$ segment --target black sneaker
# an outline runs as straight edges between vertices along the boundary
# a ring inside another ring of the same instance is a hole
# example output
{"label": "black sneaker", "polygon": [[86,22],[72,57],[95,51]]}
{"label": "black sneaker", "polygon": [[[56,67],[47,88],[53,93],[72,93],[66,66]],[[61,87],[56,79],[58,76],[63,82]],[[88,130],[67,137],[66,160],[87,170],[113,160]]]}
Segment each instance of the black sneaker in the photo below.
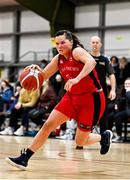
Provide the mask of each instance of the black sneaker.
{"label": "black sneaker", "polygon": [[17,157],[12,158],[14,157],[7,157],[6,160],[9,164],[18,168],[22,170],[26,170],[28,163],[28,158],[26,154],[26,150],[24,148],[23,152],[21,149],[21,155]]}
{"label": "black sneaker", "polygon": [[101,139],[100,143],[101,145],[100,154],[104,155],[105,154],[109,151],[110,146],[112,139],[113,134],[112,133],[110,130],[108,130],[104,131],[101,135]]}
{"label": "black sneaker", "polygon": [[79,150],[83,150],[83,146],[78,146],[77,144],[76,149]]}

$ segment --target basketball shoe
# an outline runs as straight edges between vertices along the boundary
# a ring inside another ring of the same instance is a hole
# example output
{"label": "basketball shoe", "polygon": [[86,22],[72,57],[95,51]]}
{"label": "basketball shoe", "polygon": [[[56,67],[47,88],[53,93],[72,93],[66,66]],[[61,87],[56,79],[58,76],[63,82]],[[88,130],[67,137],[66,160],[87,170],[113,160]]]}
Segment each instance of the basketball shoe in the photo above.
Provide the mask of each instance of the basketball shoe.
{"label": "basketball shoe", "polygon": [[110,145],[112,141],[112,137],[113,135],[111,131],[109,130],[104,131],[101,135],[101,139],[100,143],[101,145],[100,154],[104,155],[105,154],[109,151]]}
{"label": "basketball shoe", "polygon": [[29,157],[28,159],[27,155],[25,148],[24,150],[21,150],[21,155],[17,157],[12,158],[14,157],[7,157],[6,160],[9,164],[22,170],[26,170],[28,163]]}

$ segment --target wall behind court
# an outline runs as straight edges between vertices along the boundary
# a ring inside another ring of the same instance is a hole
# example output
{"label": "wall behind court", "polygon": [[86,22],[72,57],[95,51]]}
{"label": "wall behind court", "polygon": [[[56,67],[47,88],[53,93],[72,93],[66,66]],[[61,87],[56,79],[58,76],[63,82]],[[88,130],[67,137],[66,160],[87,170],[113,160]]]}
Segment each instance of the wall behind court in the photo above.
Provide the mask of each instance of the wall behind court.
{"label": "wall behind court", "polygon": [[[121,57],[121,56],[125,56],[130,59],[130,2],[125,2],[121,3],[106,3],[103,9],[100,4],[94,5],[88,5],[76,7],[75,16],[75,28],[77,31],[77,33],[81,39],[87,50],[91,49],[90,48],[89,44],[91,36],[96,35],[98,35],[103,38],[104,46],[103,52],[109,56],[115,55]],[[100,17],[103,13],[104,17]]]}

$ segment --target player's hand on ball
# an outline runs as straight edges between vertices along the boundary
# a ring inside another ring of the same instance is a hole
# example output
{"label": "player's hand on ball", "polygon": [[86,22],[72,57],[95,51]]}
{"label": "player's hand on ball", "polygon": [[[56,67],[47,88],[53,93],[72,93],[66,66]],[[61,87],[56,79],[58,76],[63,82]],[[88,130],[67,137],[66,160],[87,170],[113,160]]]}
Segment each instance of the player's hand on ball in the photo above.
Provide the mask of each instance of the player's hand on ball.
{"label": "player's hand on ball", "polygon": [[30,65],[24,68],[26,69],[23,70],[32,69],[34,70],[37,69],[40,71],[42,71],[42,70],[39,66],[35,64],[32,64]]}
{"label": "player's hand on ball", "polygon": [[42,71],[37,68],[34,68],[38,66],[36,66],[33,66],[29,67],[28,68],[26,67],[21,73],[19,77],[19,79],[21,86],[25,89],[29,91],[32,91],[40,89],[43,84],[44,80],[44,78],[42,74]]}

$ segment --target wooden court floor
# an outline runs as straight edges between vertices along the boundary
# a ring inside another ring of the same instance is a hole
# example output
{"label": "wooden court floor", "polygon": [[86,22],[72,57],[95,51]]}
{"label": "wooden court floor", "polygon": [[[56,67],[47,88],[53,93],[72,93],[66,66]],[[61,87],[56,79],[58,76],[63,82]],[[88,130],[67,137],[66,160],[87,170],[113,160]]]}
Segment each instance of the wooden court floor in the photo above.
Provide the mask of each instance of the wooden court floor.
{"label": "wooden court floor", "polygon": [[97,145],[92,145],[83,149],[85,150],[76,150],[74,141],[68,140],[64,140],[48,139],[46,143],[32,158],[29,163],[28,170],[24,171],[19,170],[11,166],[5,162],[5,157],[12,155],[18,155],[21,148],[26,147],[32,141],[32,137],[26,137],[4,136],[0,135],[0,179],[48,179],[59,180],[59,179],[63,180],[92,179],[108,179],[130,179],[130,144],[120,143],[112,143],[110,152],[106,155],[100,155],[99,151],[100,145],[96,144]]}

